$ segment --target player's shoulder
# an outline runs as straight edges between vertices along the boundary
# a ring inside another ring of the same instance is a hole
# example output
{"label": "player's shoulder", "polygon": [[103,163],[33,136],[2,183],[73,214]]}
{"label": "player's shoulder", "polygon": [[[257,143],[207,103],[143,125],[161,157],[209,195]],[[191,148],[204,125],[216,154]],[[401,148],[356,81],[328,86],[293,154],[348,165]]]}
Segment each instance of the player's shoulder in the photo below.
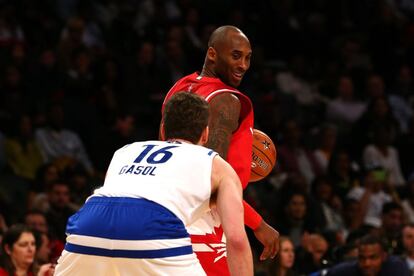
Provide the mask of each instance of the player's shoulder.
{"label": "player's shoulder", "polygon": [[216,155],[218,155],[218,153],[211,149],[201,145],[191,144],[182,144],[186,147],[190,148],[192,153],[198,151],[200,154],[209,156],[214,157]]}
{"label": "player's shoulder", "polygon": [[138,141],[127,144],[124,145],[117,150],[115,151],[118,152],[132,151],[138,148],[142,147],[146,145],[154,145],[154,146],[158,145],[162,145],[166,143],[165,141],[153,140],[149,140],[145,141]]}
{"label": "player's shoulder", "polygon": [[232,93],[222,93],[216,95],[209,100],[210,106],[217,106],[221,109],[232,109],[237,108],[237,110],[240,106],[240,100],[237,96]]}

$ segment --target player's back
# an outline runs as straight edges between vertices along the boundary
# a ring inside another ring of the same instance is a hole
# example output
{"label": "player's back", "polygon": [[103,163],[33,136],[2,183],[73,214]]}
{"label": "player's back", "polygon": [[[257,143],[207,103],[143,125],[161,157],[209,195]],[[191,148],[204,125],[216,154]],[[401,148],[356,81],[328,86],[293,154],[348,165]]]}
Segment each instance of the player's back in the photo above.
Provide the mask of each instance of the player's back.
{"label": "player's back", "polygon": [[96,190],[77,213],[69,218],[66,231],[67,235],[65,250],[58,267],[58,275],[89,275],[98,267],[101,275],[205,275],[193,251],[186,226],[208,210],[211,191],[211,175],[213,160],[215,153],[207,148],[186,143],[175,143],[155,141],[147,141],[130,144],[116,151],[108,169],[104,186]]}
{"label": "player's back", "polygon": [[211,191],[211,176],[212,160],[215,155],[213,151],[203,147],[186,143],[175,143],[155,141],[138,142],[127,145],[116,151],[108,169],[105,182],[103,187],[95,191],[94,196],[128,197],[137,198],[144,198],[155,202],[167,208],[180,218],[186,224],[191,223],[198,214],[207,210]]}

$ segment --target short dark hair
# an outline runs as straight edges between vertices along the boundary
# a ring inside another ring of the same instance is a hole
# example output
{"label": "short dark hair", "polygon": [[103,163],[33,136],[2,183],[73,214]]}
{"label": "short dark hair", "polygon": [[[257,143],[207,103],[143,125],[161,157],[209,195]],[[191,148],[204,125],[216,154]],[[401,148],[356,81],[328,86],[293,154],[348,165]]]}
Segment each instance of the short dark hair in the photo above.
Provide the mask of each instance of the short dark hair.
{"label": "short dark hair", "polygon": [[392,201],[393,202],[388,202],[383,205],[382,210],[382,215],[384,215],[390,213],[391,211],[398,210],[402,212],[403,212],[402,206],[397,203]]}
{"label": "short dark hair", "polygon": [[359,240],[358,245],[358,246],[373,245],[378,244],[385,252],[386,247],[383,238],[373,234],[369,234],[364,236]]}
{"label": "short dark hair", "polygon": [[194,144],[198,142],[204,129],[208,126],[209,114],[209,107],[207,101],[195,94],[188,92],[179,92],[170,98],[166,103],[163,115],[163,120],[165,139],[174,139],[172,138],[188,140]]}

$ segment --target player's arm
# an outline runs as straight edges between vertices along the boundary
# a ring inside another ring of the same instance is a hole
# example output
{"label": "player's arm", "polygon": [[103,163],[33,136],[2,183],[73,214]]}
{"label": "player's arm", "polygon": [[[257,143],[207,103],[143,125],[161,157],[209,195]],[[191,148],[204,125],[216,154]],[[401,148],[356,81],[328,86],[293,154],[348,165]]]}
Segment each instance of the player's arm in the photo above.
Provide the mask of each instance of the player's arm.
{"label": "player's arm", "polygon": [[[212,98],[209,103],[210,109],[210,116],[209,129],[210,133],[208,142],[206,146],[214,150],[219,153],[222,158],[227,159],[227,153],[230,145],[232,134],[238,128],[241,105],[240,101],[234,94],[228,93],[222,93]],[[274,258],[278,252],[279,242],[279,233],[264,221],[261,217],[251,206],[244,202],[245,210],[245,216],[247,225],[252,228],[256,237],[264,246],[260,259],[264,260],[268,258]]]}
{"label": "player's arm", "polygon": [[251,250],[244,226],[244,214],[242,200],[242,189],[240,181],[237,175],[231,166],[219,156],[216,156],[213,161],[212,178],[213,190],[216,194],[216,208],[222,222],[223,229],[226,239],[227,261],[231,275],[253,275],[253,263]]}
{"label": "player's arm", "polygon": [[230,93],[222,93],[212,98],[209,103],[210,111],[209,132],[210,130],[208,142],[205,146],[212,149],[220,154],[221,158],[227,159],[227,154],[231,140],[232,134],[238,127],[239,123],[239,118],[241,107],[239,99],[234,95]]}

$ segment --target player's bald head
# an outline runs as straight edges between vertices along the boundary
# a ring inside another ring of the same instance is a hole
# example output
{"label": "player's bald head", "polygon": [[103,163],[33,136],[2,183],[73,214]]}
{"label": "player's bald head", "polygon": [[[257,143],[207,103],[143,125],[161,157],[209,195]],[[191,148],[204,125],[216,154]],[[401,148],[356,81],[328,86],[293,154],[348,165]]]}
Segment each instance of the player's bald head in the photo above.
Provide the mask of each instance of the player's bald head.
{"label": "player's bald head", "polygon": [[213,32],[210,37],[208,43],[208,47],[219,48],[228,43],[231,38],[235,35],[240,36],[244,38],[248,41],[247,37],[241,30],[234,26],[229,25],[225,25],[218,28],[214,31]]}
{"label": "player's bald head", "polygon": [[250,60],[252,53],[251,45],[246,35],[241,30],[234,26],[226,25],[218,28],[212,33],[209,40],[208,47],[202,73],[201,75],[219,78],[221,81],[230,86],[235,87],[239,86],[244,74],[250,68]]}

